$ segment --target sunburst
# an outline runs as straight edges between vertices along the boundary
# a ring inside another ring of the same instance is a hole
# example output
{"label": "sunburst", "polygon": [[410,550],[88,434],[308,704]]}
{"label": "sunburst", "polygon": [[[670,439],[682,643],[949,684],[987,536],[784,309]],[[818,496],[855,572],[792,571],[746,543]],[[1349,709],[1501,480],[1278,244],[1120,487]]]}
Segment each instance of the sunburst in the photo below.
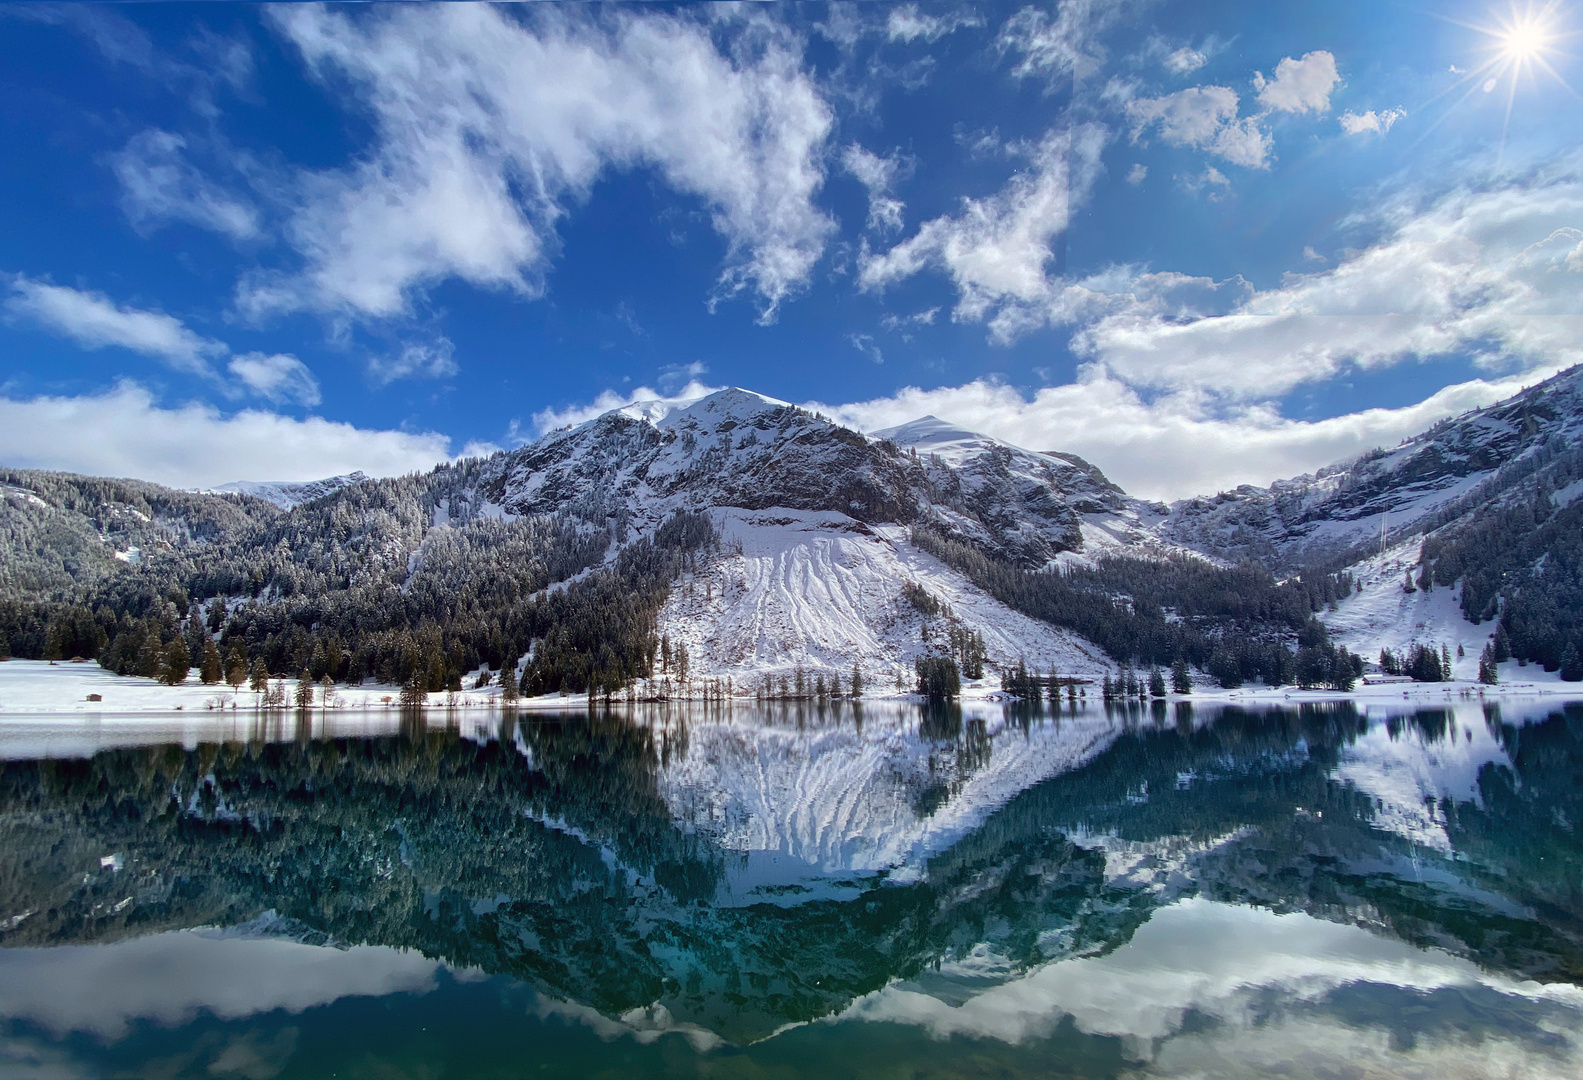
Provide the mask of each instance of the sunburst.
{"label": "sunburst", "polygon": [[1577,33],[1566,28],[1561,0],[1548,0],[1544,3],[1519,7],[1515,2],[1502,13],[1492,13],[1490,22],[1479,24],[1447,19],[1479,33],[1485,39],[1484,60],[1436,97],[1440,98],[1466,88],[1457,101],[1459,105],[1476,92],[1491,93],[1504,86],[1506,98],[1500,145],[1502,155],[1516,102],[1519,84],[1533,81],[1541,70],[1575,97],[1580,96],[1558,72],[1553,62],[1564,55],[1563,43]]}

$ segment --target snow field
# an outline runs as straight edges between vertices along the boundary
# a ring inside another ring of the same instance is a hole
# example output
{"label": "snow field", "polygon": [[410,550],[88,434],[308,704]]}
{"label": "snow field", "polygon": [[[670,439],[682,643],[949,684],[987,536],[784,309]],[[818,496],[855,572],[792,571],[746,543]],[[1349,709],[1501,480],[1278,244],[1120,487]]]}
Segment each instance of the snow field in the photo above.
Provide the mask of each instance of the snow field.
{"label": "snow field", "polygon": [[[914,658],[925,654],[924,619],[903,597],[904,584],[916,583],[950,606],[959,624],[983,635],[990,663],[998,668],[1025,659],[1035,670],[1097,678],[1112,668],[1096,645],[1008,609],[937,560],[909,544],[902,526],[867,526],[839,513],[784,510],[748,511],[727,508],[719,517],[723,554],[675,586],[660,615],[660,631],[687,648],[693,676],[731,677],[739,692],[802,666],[811,678],[817,671],[847,677],[856,661],[872,689],[883,692],[895,686],[898,673],[911,684]],[[928,618],[932,635],[943,644],[947,620]]]}
{"label": "snow field", "polygon": [[[1458,681],[1476,683],[1479,655],[1495,633],[1496,620],[1474,625],[1465,618],[1460,609],[1460,585],[1406,593],[1402,586],[1407,572],[1415,574],[1421,538],[1416,537],[1352,566],[1355,592],[1337,604],[1337,611],[1319,614],[1334,639],[1369,662],[1376,662],[1383,647],[1400,654],[1404,647],[1417,643],[1436,646],[1443,644],[1451,651],[1453,674]],[[1520,687],[1536,690],[1570,688],[1583,697],[1583,684],[1562,684],[1557,673],[1548,673],[1536,665],[1519,666],[1514,660],[1499,665],[1499,677],[1503,688]],[[1465,655],[1456,656],[1459,645]]]}

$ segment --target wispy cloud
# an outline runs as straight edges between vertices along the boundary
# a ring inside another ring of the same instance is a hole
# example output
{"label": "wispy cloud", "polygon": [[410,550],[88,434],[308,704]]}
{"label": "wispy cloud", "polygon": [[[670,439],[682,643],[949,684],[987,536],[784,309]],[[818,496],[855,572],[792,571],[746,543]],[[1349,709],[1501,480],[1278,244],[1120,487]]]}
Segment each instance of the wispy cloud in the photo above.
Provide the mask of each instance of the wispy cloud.
{"label": "wispy cloud", "polygon": [[255,394],[273,403],[293,402],[310,407],[319,404],[321,400],[319,384],[307,366],[294,356],[287,354],[266,354],[255,352],[233,357],[227,366],[233,376]]}
{"label": "wispy cloud", "polygon": [[1132,140],[1137,143],[1152,129],[1169,145],[1205,150],[1232,164],[1254,169],[1267,168],[1272,142],[1270,134],[1260,126],[1256,117],[1240,117],[1239,95],[1226,86],[1199,86],[1158,97],[1138,97],[1126,103],[1126,114],[1132,125]]}
{"label": "wispy cloud", "polygon": [[250,278],[238,296],[242,308],[259,317],[273,310],[312,309],[378,319],[405,314],[415,293],[448,277],[535,297],[557,245],[554,225],[606,170],[651,165],[672,189],[701,198],[729,251],[714,298],[747,292],[757,296],[764,321],[805,284],[835,225],[812,201],[823,180],[823,148],[834,118],[787,37],[763,27],[754,47],[727,54],[715,46],[708,27],[685,16],[627,13],[603,20],[570,9],[527,13],[470,5],[422,5],[369,11],[306,6],[273,8],[275,22],[320,77],[339,80],[372,115],[378,139],[373,152],[347,169],[303,175],[286,236],[304,261],[300,273]]}
{"label": "wispy cloud", "polygon": [[872,335],[860,333],[848,334],[848,340],[857,351],[876,364],[884,364],[884,359],[883,353]]}
{"label": "wispy cloud", "polygon": [[261,234],[260,213],[246,197],[225,190],[191,164],[185,157],[186,139],[165,131],[152,129],[136,135],[113,161],[113,167],[122,188],[122,203],[129,219],[138,230],[149,231],[171,221],[184,221],[237,240],[250,240]]}
{"label": "wispy cloud", "polygon": [[921,40],[928,43],[932,43],[961,29],[983,27],[984,19],[971,9],[964,7],[958,10],[941,14],[924,13],[917,4],[908,3],[892,9],[886,18],[886,33],[890,41],[911,42]]}
{"label": "wispy cloud", "polygon": [[444,378],[457,374],[459,369],[454,357],[454,344],[447,338],[438,335],[430,340],[407,342],[389,352],[370,356],[366,364],[367,376],[375,386],[382,387],[398,380],[410,378]]}
{"label": "wispy cloud", "polygon": [[911,164],[902,161],[898,155],[882,157],[857,144],[851,144],[844,149],[841,160],[846,170],[866,187],[869,199],[868,228],[883,231],[896,231],[902,227],[905,204],[894,196],[894,186],[899,176]]}
{"label": "wispy cloud", "polygon": [[[119,347],[159,360],[178,371],[199,377],[233,399],[248,392],[275,403],[293,402],[307,407],[321,402],[318,383],[306,365],[290,354],[268,355],[256,352],[233,357],[226,343],[194,333],[180,320],[167,314],[119,304],[104,295],[17,276],[12,279],[12,295],[4,302],[7,311],[88,349]],[[215,367],[214,362],[227,359],[228,382]]]}
{"label": "wispy cloud", "polygon": [[960,296],[952,317],[966,321],[1004,319],[991,325],[1000,337],[1010,337],[1020,307],[1048,302],[1052,285],[1047,275],[1054,238],[1067,228],[1074,207],[1085,201],[1098,175],[1106,132],[1095,124],[1050,132],[1039,144],[1027,149],[1030,169],[1013,177],[1001,191],[984,199],[965,199],[960,213],[926,221],[914,235],[880,254],[864,249],[858,270],[861,289],[878,291],[931,267],[945,271],[956,284]]}
{"label": "wispy cloud", "polygon": [[193,332],[179,319],[164,313],[118,304],[104,295],[18,276],[11,279],[11,295],[5,302],[6,310],[89,349],[120,347],[160,360],[176,370],[209,378],[215,374],[209,360],[229,354],[227,345]]}

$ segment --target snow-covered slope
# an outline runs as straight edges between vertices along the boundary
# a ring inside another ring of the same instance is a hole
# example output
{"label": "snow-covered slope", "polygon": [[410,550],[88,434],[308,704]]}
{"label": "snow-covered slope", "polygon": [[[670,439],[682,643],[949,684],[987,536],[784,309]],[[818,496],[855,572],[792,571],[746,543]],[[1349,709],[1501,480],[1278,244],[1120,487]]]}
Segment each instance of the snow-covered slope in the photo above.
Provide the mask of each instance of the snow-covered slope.
{"label": "snow-covered slope", "polygon": [[677,587],[661,616],[661,630],[688,647],[695,674],[730,675],[741,681],[802,668],[847,673],[854,664],[890,680],[926,651],[924,618],[901,595],[905,583],[920,585],[950,606],[951,616],[928,620],[940,646],[948,625],[982,634],[993,668],[1023,659],[1040,670],[1095,676],[1108,667],[1096,647],[1008,609],[908,542],[908,528],[919,524],[1025,567],[1036,568],[1103,549],[1160,550],[1150,530],[1166,509],[1129,498],[1087,463],[1021,449],[929,419],[865,436],[807,411],[744,390],[728,389],[673,409],[647,402],[618,409],[499,458],[483,485],[482,497],[516,515],[563,513],[614,526],[618,540],[651,529],[677,510],[710,511],[723,537],[719,555]]}
{"label": "snow-covered slope", "polygon": [[307,482],[263,481],[238,481],[206,490],[210,493],[225,494],[242,494],[259,498],[287,510],[303,503],[317,499],[346,487],[369,480],[367,476],[359,470],[351,473]]}
{"label": "snow-covered slope", "polygon": [[[797,668],[846,676],[856,663],[871,682],[887,688],[929,649],[928,632],[938,651],[950,625],[982,634],[990,663],[996,668],[1023,660],[1038,671],[1098,677],[1111,668],[1098,648],[1076,636],[1013,611],[982,592],[958,573],[911,545],[900,525],[868,525],[844,514],[778,508],[760,511],[729,509],[719,513],[723,554],[676,586],[660,615],[661,631],[686,647],[693,663],[711,674],[732,677],[738,686],[758,686],[766,676],[783,676]],[[902,593],[909,582],[948,605],[950,614],[926,618]]]}
{"label": "snow-covered slope", "polygon": [[1532,475],[1559,447],[1576,446],[1583,429],[1583,369],[1572,368],[1503,402],[1445,421],[1389,450],[1374,451],[1357,459],[1263,488],[1246,485],[1229,492],[1178,502],[1158,531],[1161,538],[1233,558],[1252,557],[1283,573],[1311,560],[1330,558],[1382,538],[1398,538],[1420,530],[1440,516],[1498,499],[1509,484]]}
{"label": "snow-covered slope", "polygon": [[1476,679],[1479,656],[1496,629],[1493,621],[1482,624],[1470,623],[1460,612],[1455,588],[1404,591],[1404,580],[1416,571],[1419,545],[1417,539],[1393,546],[1350,567],[1356,590],[1337,604],[1337,611],[1320,614],[1335,640],[1372,662],[1384,648],[1400,653],[1414,643],[1437,648],[1443,645],[1452,652],[1454,675],[1460,679]]}

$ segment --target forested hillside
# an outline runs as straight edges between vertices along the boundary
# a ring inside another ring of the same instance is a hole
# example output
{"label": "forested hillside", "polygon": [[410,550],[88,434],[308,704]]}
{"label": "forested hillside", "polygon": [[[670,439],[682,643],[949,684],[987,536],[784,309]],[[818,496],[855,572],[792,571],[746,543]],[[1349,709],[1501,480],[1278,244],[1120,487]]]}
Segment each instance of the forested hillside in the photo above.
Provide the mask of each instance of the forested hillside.
{"label": "forested hillside", "polygon": [[[1500,650],[1583,679],[1583,401],[1575,369],[1503,403],[1441,424],[1413,440],[1310,477],[1165,507],[1132,499],[1080,458],[1021,450],[929,418],[867,437],[810,412],[736,389],[676,409],[628,407],[517,450],[387,480],[336,478],[317,485],[236,485],[270,494],[178,492],[143,482],[0,470],[0,649],[23,657],[93,657],[113,671],[158,677],[195,667],[206,681],[280,675],[355,682],[370,679],[425,690],[457,688],[468,673],[506,668],[523,692],[610,692],[688,662],[672,655],[659,622],[714,667],[691,674],[788,678],[805,667],[847,676],[861,662],[899,673],[930,657],[964,658],[1004,675],[1031,654],[1054,666],[1103,655],[1120,667],[1198,666],[1229,687],[1252,681],[1348,686],[1362,666],[1314,617],[1347,603],[1354,583],[1347,567],[1382,544],[1422,543],[1410,587],[1456,589],[1468,620],[1500,627]],[[687,603],[665,607],[673,584],[685,578]],[[684,623],[691,618],[720,640],[709,646]],[[1051,637],[1021,616],[1062,629],[1067,638]]]}

